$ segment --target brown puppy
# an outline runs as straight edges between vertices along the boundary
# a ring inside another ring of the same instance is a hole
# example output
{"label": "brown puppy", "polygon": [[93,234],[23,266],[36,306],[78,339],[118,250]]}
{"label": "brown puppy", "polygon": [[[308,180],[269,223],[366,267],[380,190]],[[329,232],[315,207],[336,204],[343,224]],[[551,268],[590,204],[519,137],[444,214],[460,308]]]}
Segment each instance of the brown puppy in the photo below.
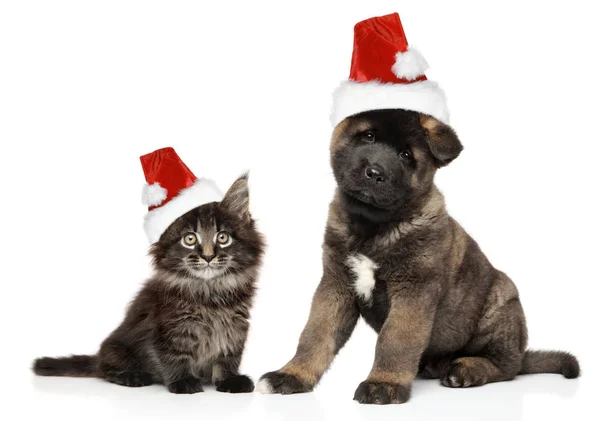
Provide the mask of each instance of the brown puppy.
{"label": "brown puppy", "polygon": [[293,359],[280,370],[263,375],[257,388],[262,392],[286,394],[311,391],[351,334],[360,315],[378,332],[375,362],[367,379],[358,386],[354,399],[362,403],[403,403],[409,398],[413,379],[418,374],[428,378],[440,378],[443,386],[466,387],[513,379],[517,374],[540,373],[559,373],[570,379],[579,376],[579,366],[575,356],[562,352],[526,351],[527,335],[525,319],[516,287],[507,275],[492,266],[476,243],[446,211],[443,197],[433,182],[436,171],[456,158],[463,148],[453,129],[430,116],[406,110],[377,110],[361,113],[343,120],[334,130],[331,146],[331,161],[338,187],[330,207],[323,249],[323,276],[313,299],[310,316]]}

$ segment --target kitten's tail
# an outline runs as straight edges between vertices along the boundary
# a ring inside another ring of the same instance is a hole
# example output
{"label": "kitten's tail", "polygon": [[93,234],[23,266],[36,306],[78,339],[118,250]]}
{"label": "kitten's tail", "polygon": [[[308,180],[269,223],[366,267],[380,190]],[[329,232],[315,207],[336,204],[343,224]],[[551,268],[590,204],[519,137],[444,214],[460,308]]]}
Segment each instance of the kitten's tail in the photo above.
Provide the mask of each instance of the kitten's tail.
{"label": "kitten's tail", "polygon": [[579,377],[580,373],[580,367],[577,358],[568,352],[556,351],[539,351],[527,350],[523,358],[521,371],[518,374],[526,374],[549,373],[561,374],[566,378],[571,379]]}
{"label": "kitten's tail", "polygon": [[98,358],[94,355],[71,355],[73,356],[56,358],[46,357],[42,357],[35,360],[32,368],[35,374],[42,376],[56,376],[79,377],[98,377]]}

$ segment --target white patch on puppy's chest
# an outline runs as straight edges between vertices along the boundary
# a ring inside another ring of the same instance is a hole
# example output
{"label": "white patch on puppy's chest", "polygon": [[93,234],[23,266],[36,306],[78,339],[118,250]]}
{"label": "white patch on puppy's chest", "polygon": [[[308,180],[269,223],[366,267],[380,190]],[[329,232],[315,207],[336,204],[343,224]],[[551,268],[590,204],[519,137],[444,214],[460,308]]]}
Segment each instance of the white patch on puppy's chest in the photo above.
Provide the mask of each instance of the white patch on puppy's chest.
{"label": "white patch on puppy's chest", "polygon": [[378,268],[378,265],[372,260],[361,254],[356,254],[354,255],[350,255],[347,260],[347,264],[354,276],[354,285],[356,293],[366,301],[370,301],[372,296],[372,292],[375,285],[375,272]]}

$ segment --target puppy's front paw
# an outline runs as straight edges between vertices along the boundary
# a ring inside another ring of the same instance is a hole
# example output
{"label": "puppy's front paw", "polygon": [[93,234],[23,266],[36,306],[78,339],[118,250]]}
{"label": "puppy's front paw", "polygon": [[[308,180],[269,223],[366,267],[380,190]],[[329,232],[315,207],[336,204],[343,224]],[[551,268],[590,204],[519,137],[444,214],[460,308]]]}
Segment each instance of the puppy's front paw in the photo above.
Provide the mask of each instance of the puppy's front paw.
{"label": "puppy's front paw", "polygon": [[168,389],[171,393],[180,394],[195,394],[193,393],[203,392],[202,380],[198,378],[189,377],[187,378],[181,379],[171,383],[168,385]]}
{"label": "puppy's front paw", "polygon": [[216,387],[217,391],[221,392],[236,393],[248,393],[254,391],[254,385],[252,380],[247,376],[243,375],[239,375],[224,380],[216,382]]}
{"label": "puppy's front paw", "polygon": [[362,404],[378,404],[382,405],[389,404],[399,404],[404,403],[410,398],[410,388],[399,384],[379,382],[369,381],[364,381],[358,386],[353,399]]}
{"label": "puppy's front paw", "polygon": [[287,374],[276,371],[267,373],[262,376],[257,384],[257,391],[264,394],[283,394],[304,393],[312,391],[312,387],[294,375]]}

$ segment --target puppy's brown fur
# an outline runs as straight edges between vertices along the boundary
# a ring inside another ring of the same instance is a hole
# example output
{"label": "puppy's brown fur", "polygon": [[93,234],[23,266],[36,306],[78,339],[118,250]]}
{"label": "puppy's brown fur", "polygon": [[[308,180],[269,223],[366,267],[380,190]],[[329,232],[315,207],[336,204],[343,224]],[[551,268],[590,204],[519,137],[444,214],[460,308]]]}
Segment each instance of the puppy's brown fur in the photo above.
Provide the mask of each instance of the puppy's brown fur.
{"label": "puppy's brown fur", "polygon": [[264,392],[285,394],[310,391],[316,385],[336,354],[350,336],[360,315],[379,333],[372,372],[356,389],[355,399],[362,403],[402,403],[409,399],[412,381],[418,374],[430,378],[438,378],[447,387],[468,387],[512,379],[518,374],[549,372],[572,378],[579,376],[579,364],[573,355],[562,352],[526,351],[527,331],[523,312],[516,287],[507,275],[493,267],[474,241],[446,211],[443,197],[432,181],[437,169],[448,164],[460,154],[462,146],[452,128],[428,116],[403,110],[381,110],[362,113],[344,120],[335,128],[331,144],[331,160],[338,187],[330,208],[324,244],[322,279],[314,296],[310,316],[293,359],[279,371],[266,373],[258,386]]}

